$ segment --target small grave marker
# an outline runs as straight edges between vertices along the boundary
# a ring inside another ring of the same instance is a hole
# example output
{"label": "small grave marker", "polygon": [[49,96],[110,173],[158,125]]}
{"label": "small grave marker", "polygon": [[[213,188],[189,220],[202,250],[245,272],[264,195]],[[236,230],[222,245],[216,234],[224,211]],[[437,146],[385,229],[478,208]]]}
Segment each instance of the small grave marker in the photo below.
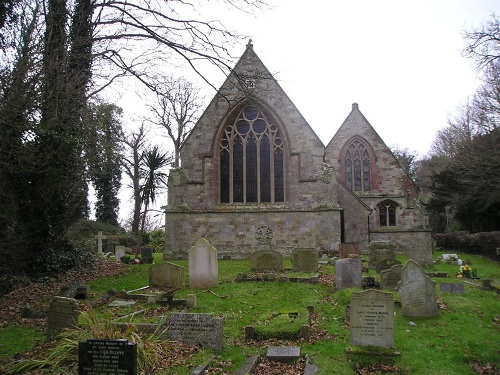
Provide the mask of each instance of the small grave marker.
{"label": "small grave marker", "polygon": [[358,293],[354,293],[351,299],[350,306],[350,345],[373,346],[386,348],[390,348],[394,346],[394,303],[392,294],[382,292],[375,290],[368,290]]}
{"label": "small grave marker", "polygon": [[271,361],[290,363],[295,362],[300,356],[300,347],[296,346],[276,346],[272,347],[269,347],[267,351],[266,357]]}
{"label": "small grave marker", "polygon": [[464,294],[464,285],[461,283],[441,283],[440,286],[440,291],[443,293],[447,293]]}
{"label": "small grave marker", "polygon": [[78,364],[79,370],[79,375],[137,375],[137,349],[136,344],[131,343],[126,340],[116,340],[93,339],[79,342],[79,360]]}
{"label": "small grave marker", "polygon": [[167,333],[174,340],[190,345],[202,345],[220,351],[223,347],[223,332],[222,319],[215,317],[211,314],[201,313],[171,313],[168,318],[166,324],[168,328]]}

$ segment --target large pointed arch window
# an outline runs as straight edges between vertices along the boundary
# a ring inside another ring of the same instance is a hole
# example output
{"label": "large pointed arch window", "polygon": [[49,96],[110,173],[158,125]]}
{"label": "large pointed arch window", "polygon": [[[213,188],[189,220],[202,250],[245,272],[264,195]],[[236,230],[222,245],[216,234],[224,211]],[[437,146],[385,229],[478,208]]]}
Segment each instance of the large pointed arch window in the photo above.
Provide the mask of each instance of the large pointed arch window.
{"label": "large pointed arch window", "polygon": [[226,125],[223,131],[220,144],[220,203],[241,203],[284,202],[284,148],[283,139],[277,126],[271,122],[267,116],[255,105],[247,105]]}
{"label": "large pointed arch window", "polygon": [[354,140],[349,146],[346,151],[344,160],[345,174],[345,183],[348,188],[354,191],[367,191],[371,190],[370,183],[370,157],[366,146],[359,140]]}

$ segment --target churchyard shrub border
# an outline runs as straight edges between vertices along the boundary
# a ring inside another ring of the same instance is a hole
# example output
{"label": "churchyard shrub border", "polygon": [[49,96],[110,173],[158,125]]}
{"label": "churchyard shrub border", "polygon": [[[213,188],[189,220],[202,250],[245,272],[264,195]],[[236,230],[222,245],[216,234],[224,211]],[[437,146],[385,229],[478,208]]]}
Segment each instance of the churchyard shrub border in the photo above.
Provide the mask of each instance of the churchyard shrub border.
{"label": "churchyard shrub border", "polygon": [[432,237],[436,242],[436,246],[450,253],[466,253],[483,255],[496,260],[500,260],[500,256],[496,252],[496,248],[500,247],[500,231],[490,232],[471,233],[461,231],[463,232],[443,233],[437,233],[432,235]]}

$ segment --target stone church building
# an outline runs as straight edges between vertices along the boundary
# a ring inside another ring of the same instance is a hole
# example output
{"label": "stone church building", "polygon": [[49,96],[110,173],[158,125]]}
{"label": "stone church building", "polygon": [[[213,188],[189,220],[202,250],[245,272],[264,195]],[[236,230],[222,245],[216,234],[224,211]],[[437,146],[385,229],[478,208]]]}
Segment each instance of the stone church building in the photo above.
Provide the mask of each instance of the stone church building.
{"label": "stone church building", "polygon": [[344,122],[329,143],[325,146],[256,54],[250,41],[235,67],[204,112],[181,149],[181,167],[170,172],[166,213],[166,258],[186,258],[188,250],[198,238],[206,238],[218,251],[219,257],[242,258],[257,249],[256,230],[264,226],[272,231],[271,248],[287,256],[296,248],[317,249],[320,253],[337,251],[341,243],[355,243],[362,252],[366,252],[371,241],[389,241],[401,252],[431,252],[431,239],[427,216],[418,205],[415,184],[398,162],[355,103]]}

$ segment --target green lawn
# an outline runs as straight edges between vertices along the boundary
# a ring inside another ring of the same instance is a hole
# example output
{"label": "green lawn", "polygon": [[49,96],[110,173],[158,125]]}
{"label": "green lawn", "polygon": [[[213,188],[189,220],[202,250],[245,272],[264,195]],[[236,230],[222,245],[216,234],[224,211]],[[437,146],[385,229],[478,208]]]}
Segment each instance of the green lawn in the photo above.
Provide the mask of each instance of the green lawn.
{"label": "green lawn", "polygon": [[[345,323],[345,309],[354,290],[350,289],[337,292],[329,285],[271,281],[259,282],[253,281],[235,282],[238,272],[250,272],[249,262],[245,260],[219,260],[219,286],[208,291],[187,288],[178,292],[175,298],[183,298],[188,294],[197,294],[197,307],[192,312],[211,313],[224,319],[224,350],[218,354],[217,361],[224,363],[226,373],[235,373],[248,355],[266,353],[265,345],[248,345],[244,339],[244,328],[249,325],[262,328],[268,336],[275,330],[293,329],[293,322],[287,323],[288,313],[298,314],[297,322],[301,322],[307,315],[307,306],[313,306],[318,315],[318,329],[326,331],[327,337],[300,343],[302,354],[308,355],[319,368],[318,374],[355,374],[354,365],[376,363],[393,365],[405,374],[474,374],[473,364],[497,363],[500,368],[500,322],[499,295],[465,283],[465,294],[440,294],[439,287],[440,282],[465,282],[455,277],[458,266],[440,263],[428,268],[429,272],[448,272],[449,278],[436,278],[436,294],[443,307],[436,318],[410,318],[403,316],[399,307],[395,307],[395,351],[399,352],[399,356],[382,356],[346,353],[346,349],[349,345],[349,330]],[[129,273],[120,277],[97,280],[91,284],[92,298],[97,298],[111,288],[131,290],[148,285],[148,265],[131,265]],[[462,259],[470,259],[472,267],[476,269],[479,277],[495,280],[497,286],[500,279],[500,263],[477,256],[467,255]],[[208,362],[214,353],[206,349],[200,351],[188,364],[181,367],[172,367],[158,374],[189,374],[201,362]],[[0,331],[0,341],[8,344],[0,347],[0,356],[10,356],[14,352],[5,350],[17,339],[11,330],[16,327],[9,327]],[[334,274],[334,267],[327,265],[320,267],[321,274]],[[186,268],[186,285],[188,285],[187,261],[172,261]],[[17,333],[22,337],[32,333],[23,328]],[[125,311],[114,310],[113,315],[123,315],[131,311]],[[155,254],[157,263],[162,262],[160,254]],[[285,267],[290,267],[290,259],[285,259]],[[397,256],[403,262],[407,261],[404,256]],[[394,292],[394,299],[398,301],[398,295]],[[370,270],[370,276],[378,276]],[[19,346],[18,351],[27,350]],[[435,258],[442,253],[435,253]]]}

